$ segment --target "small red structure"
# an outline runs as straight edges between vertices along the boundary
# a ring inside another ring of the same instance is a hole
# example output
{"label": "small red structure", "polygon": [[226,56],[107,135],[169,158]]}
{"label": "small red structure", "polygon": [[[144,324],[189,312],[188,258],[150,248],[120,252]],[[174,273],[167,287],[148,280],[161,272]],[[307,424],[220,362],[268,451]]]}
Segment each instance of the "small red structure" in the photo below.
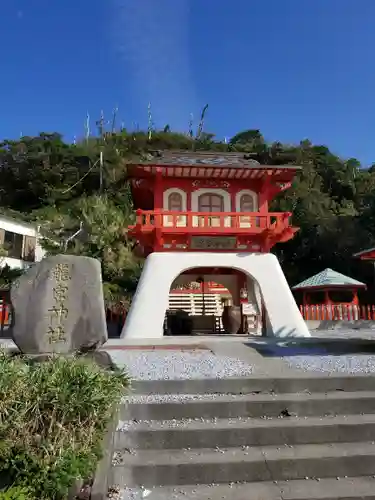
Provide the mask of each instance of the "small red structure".
{"label": "small red structure", "polygon": [[364,261],[375,261],[375,247],[368,249],[358,252],[352,256],[360,259]]}
{"label": "small red structure", "polygon": [[301,311],[305,319],[314,319],[318,320],[333,319],[359,319],[359,310],[358,289],[366,289],[366,285],[363,283],[328,268],[323,271],[315,275],[292,287],[292,291],[301,291],[303,295]]}
{"label": "small red structure", "polygon": [[290,225],[291,212],[269,213],[269,204],[277,194],[289,188],[296,173],[300,168],[296,166],[281,166],[261,165],[244,153],[168,152],[154,152],[145,162],[129,166],[133,198],[136,209],[136,224],[129,227],[129,235],[138,240],[145,256],[154,251],[183,251],[268,252],[277,242],[285,242],[292,238],[298,229]]}

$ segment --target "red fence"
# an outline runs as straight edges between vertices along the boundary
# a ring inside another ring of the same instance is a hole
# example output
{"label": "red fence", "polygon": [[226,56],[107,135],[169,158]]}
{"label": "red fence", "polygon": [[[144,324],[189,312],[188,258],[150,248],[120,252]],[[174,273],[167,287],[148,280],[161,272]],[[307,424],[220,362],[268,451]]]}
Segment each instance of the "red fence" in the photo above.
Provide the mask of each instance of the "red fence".
{"label": "red fence", "polygon": [[337,321],[341,320],[345,321],[362,320],[371,320],[375,321],[375,305],[360,306],[349,304],[334,304],[330,305],[320,304],[318,305],[312,305],[300,306],[300,312],[305,320],[326,320]]}
{"label": "red fence", "polygon": [[8,294],[5,292],[0,292],[0,337],[3,337],[8,329],[10,325],[11,321],[11,308],[9,302]]}

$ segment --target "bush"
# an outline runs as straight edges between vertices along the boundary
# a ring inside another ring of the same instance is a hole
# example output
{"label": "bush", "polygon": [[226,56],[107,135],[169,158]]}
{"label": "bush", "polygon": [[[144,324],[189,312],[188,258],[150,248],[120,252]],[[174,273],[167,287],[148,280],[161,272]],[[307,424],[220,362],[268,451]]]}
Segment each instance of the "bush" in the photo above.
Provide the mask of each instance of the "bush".
{"label": "bush", "polygon": [[[8,356],[0,352],[0,487],[27,487],[30,492],[28,500],[32,498],[54,500],[66,498],[67,492],[76,479],[86,479],[92,475],[101,455],[101,442],[108,424],[128,382],[127,378],[123,372],[110,372],[83,358],[56,358],[40,363],[32,363],[26,359]],[[21,500],[22,496],[14,497]]]}
{"label": "bush", "polygon": [[29,489],[28,488],[20,487],[11,487],[3,491],[0,491],[0,500],[31,500],[31,494]]}

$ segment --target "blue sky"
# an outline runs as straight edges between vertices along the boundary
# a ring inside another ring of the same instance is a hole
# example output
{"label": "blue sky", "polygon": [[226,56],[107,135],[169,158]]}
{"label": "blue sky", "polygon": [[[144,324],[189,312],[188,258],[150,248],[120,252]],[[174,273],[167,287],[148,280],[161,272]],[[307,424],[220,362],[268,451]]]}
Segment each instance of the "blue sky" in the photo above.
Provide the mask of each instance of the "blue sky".
{"label": "blue sky", "polygon": [[1,93],[0,138],[17,138],[21,133],[30,135],[42,131],[61,131],[69,139],[82,135],[86,111],[90,113],[92,125],[102,109],[109,120],[113,107],[119,106],[119,120],[129,127],[136,122],[142,127],[147,126],[147,103],[151,101],[154,120],[158,126],[170,125],[179,130],[187,130],[190,112],[198,120],[200,109],[209,103],[205,130],[215,132],[220,139],[248,128],[259,128],[267,139],[291,143],[307,138],[316,143],[325,144],[342,157],[358,157],[365,165],[375,161],[375,0],[58,0],[9,0],[2,2],[0,41],[2,48],[0,89]]}

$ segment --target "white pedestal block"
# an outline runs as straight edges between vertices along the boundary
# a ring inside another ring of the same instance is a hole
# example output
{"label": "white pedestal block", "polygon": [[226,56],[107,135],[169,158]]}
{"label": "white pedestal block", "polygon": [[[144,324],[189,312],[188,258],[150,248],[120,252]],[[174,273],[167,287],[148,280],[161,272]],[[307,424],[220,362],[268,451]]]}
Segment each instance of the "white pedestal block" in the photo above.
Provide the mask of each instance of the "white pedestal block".
{"label": "white pedestal block", "polygon": [[125,339],[160,339],[163,335],[163,325],[166,311],[168,307],[169,293],[172,283],[182,272],[199,267],[206,267],[232,268],[243,272],[258,283],[267,314],[272,336],[283,338],[288,337],[311,337],[308,329],[299,311],[278,260],[273,254],[195,252],[154,252],[146,260],[142,275],[121,335]]}

